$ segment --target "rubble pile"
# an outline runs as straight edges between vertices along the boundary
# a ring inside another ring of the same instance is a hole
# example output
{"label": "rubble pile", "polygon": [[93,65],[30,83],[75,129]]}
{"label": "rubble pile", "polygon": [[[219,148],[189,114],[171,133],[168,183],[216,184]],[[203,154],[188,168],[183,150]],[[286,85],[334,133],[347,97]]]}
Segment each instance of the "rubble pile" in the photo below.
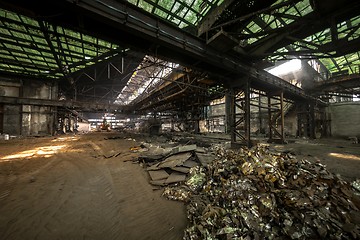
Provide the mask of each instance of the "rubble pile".
{"label": "rubble pile", "polygon": [[138,162],[141,162],[146,169],[149,174],[150,180],[150,184],[157,186],[166,186],[184,182],[191,171],[195,167],[200,165],[205,166],[209,163],[213,161],[214,156],[210,154],[206,154],[202,148],[199,148],[195,145],[187,145],[183,146],[179,146],[169,149],[164,149],[160,155],[158,150],[156,155],[154,151],[149,151],[149,153],[138,158]]}
{"label": "rubble pile", "polygon": [[183,186],[166,188],[163,195],[170,199],[187,202],[188,216],[191,225],[185,230],[184,240],[206,239],[210,240],[215,239],[360,239],[360,226],[354,219],[359,213],[358,207],[353,202],[354,195],[351,185],[327,171],[325,166],[319,163],[311,163],[305,160],[298,160],[287,154],[279,154],[270,152],[265,146],[257,146],[250,150],[244,149],[237,152],[220,149],[217,152],[217,159],[205,167],[195,167],[190,170],[189,177]]}

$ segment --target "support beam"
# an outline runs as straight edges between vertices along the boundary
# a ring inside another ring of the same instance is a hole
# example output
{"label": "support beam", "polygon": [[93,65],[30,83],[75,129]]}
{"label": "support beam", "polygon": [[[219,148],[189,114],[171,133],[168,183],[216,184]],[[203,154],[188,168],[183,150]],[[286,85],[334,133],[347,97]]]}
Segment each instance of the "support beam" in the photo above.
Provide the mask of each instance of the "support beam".
{"label": "support beam", "polygon": [[[53,2],[42,0],[32,1],[20,0],[16,2],[16,11],[20,13],[22,9],[29,9],[23,13],[29,15],[29,10],[35,16],[43,16],[47,15],[56,8],[60,10],[64,13],[48,20],[52,23],[61,26],[66,25],[85,33],[90,32],[96,36],[100,36],[105,39],[137,49],[148,52],[153,46],[157,46],[156,51],[157,55],[168,59],[172,59],[186,66],[192,66],[195,64],[203,70],[217,74],[222,71],[238,75],[240,78],[245,75],[249,75],[252,80],[252,87],[264,91],[269,88],[284,89],[284,93],[287,98],[302,99],[311,97],[306,95],[303,90],[285,81],[262,70],[256,68],[236,56],[229,54],[225,54],[206,45],[205,41],[186,32],[165,21],[144,12],[135,6],[124,1],[106,0],[99,1],[93,0],[83,0],[79,1],[65,0]],[[4,0],[0,5],[14,11],[13,1],[8,0]],[[83,24],[79,25],[79,15]]]}
{"label": "support beam", "polygon": [[226,121],[225,129],[225,133],[230,134],[231,134],[232,130],[232,122],[233,118],[232,114],[233,114],[232,108],[233,108],[232,106],[233,102],[232,104],[233,91],[229,90],[228,90],[225,95],[225,123]]}
{"label": "support beam", "polygon": [[49,31],[45,25],[43,21],[38,21],[40,28],[43,33],[47,43],[57,64],[60,72],[66,77],[68,73],[64,66],[59,58],[59,57],[58,53],[57,53],[49,35]]}
{"label": "support beam", "polygon": [[[231,95],[230,112],[231,110],[231,140],[232,144],[237,144],[244,145],[251,148],[250,127],[250,114],[251,116],[250,107],[250,80],[248,79],[241,90],[239,92],[232,90],[233,95]],[[236,98],[236,95],[241,95],[240,98]],[[237,113],[238,109],[242,111],[241,113]]]}
{"label": "support beam", "polygon": [[[274,99],[274,97],[272,102],[272,96],[268,95],[268,115],[269,133],[269,137],[268,142],[282,143],[286,143],[285,139],[284,128],[285,111],[284,100],[284,96],[283,92],[280,92],[280,98],[278,99]],[[287,109],[289,108],[288,106]]]}
{"label": "support beam", "polygon": [[231,137],[231,141],[232,143],[236,142],[236,121],[236,113],[235,96],[235,92],[233,88],[232,87],[229,91],[229,117],[229,126]]}
{"label": "support beam", "polygon": [[315,125],[315,107],[313,102],[310,102],[309,105],[309,137],[312,139],[316,139],[315,130],[316,126]]}
{"label": "support beam", "polygon": [[126,106],[122,106],[115,104],[99,104],[91,102],[64,101],[45,99],[20,98],[18,97],[10,97],[0,96],[0,104],[5,104],[18,105],[22,104],[29,105],[48,106],[61,107],[73,109],[81,109],[81,111],[116,111],[120,112],[118,113],[129,111],[129,110]]}
{"label": "support beam", "polygon": [[280,112],[281,116],[280,117],[280,129],[281,139],[282,139],[284,143],[285,141],[284,127],[285,123],[285,117],[284,100],[284,96],[283,92],[281,92],[280,97]]}
{"label": "support beam", "polygon": [[250,92],[251,94],[250,87],[250,80],[249,78],[246,82],[244,91],[245,95],[245,106],[244,110],[245,126],[245,144],[248,146],[246,147],[251,147],[250,128]]}
{"label": "support beam", "polygon": [[230,6],[234,1],[235,0],[224,0],[219,6],[215,6],[217,7],[211,9],[207,14],[201,21],[198,26],[198,36],[200,36],[205,33],[208,32],[213,25],[224,10]]}
{"label": "support beam", "polygon": [[[327,14],[321,17],[317,11],[314,11],[287,25],[278,29],[277,34],[269,34],[249,47],[248,52],[252,54],[262,56],[266,55],[270,55],[277,50],[290,44],[294,41],[289,39],[293,38],[304,39],[309,36],[317,33],[327,28],[335,27],[337,24],[350,19],[354,17],[359,15],[360,11],[360,2],[352,2],[349,0],[346,5],[338,1],[334,1],[338,5],[335,11],[331,14]],[[333,32],[332,37],[334,41],[337,42],[336,32],[332,31]],[[351,49],[355,48],[356,44],[355,42],[351,45]],[[286,38],[280,39],[279,38],[280,35],[286,36]],[[343,47],[347,47],[347,43],[345,43]],[[322,51],[328,50],[328,46],[326,49],[322,49]],[[350,51],[350,49],[346,49],[346,53]],[[333,44],[330,42],[329,48]],[[340,45],[343,42],[339,41]],[[341,48],[338,50],[342,50]]]}

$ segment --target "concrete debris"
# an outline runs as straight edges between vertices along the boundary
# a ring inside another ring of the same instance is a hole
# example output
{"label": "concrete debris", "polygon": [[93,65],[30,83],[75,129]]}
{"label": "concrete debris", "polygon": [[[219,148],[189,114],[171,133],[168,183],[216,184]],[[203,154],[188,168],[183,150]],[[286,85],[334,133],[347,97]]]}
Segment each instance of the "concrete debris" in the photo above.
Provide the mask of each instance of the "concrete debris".
{"label": "concrete debris", "polygon": [[166,179],[170,176],[169,175],[165,170],[159,169],[161,170],[149,171],[148,172],[150,176],[153,181],[164,179]]}
{"label": "concrete debris", "polygon": [[173,154],[185,152],[195,151],[197,148],[197,147],[194,143],[193,145],[189,145],[179,146],[175,148],[173,148],[172,152]]}
{"label": "concrete debris", "polygon": [[[187,202],[187,208],[189,223],[184,236],[184,240],[207,239],[319,239],[360,239],[360,224],[353,217],[359,215],[360,202],[354,193],[350,184],[328,172],[325,166],[319,163],[311,163],[306,160],[298,160],[288,154],[270,152],[267,147],[258,145],[250,150],[230,151],[219,148],[217,152],[217,158],[205,167],[199,166],[192,168],[186,181],[183,185],[165,188],[163,195],[169,199]],[[354,188],[358,188],[359,182],[351,184]]]}
{"label": "concrete debris", "polygon": [[196,151],[197,147],[196,145],[188,145],[184,146],[178,146],[174,148],[165,150],[166,154],[152,155],[154,152],[150,149],[154,149],[153,145],[148,147],[150,147],[149,155],[143,155],[138,158],[138,161],[141,162],[146,169],[149,173],[151,179],[150,183],[157,186],[164,186],[175,183],[184,182],[189,174],[191,168],[202,165],[201,164],[198,159]]}
{"label": "concrete debris", "polygon": [[197,147],[195,151],[197,153],[203,153],[203,154],[207,153],[207,150],[203,147]]}
{"label": "concrete debris", "polygon": [[172,155],[168,157],[163,161],[158,164],[158,168],[169,168],[179,166],[185,165],[184,164],[192,155],[191,153],[187,152],[186,153],[182,153],[174,155]]}
{"label": "concrete debris", "polygon": [[177,167],[172,167],[171,169],[178,172],[185,173],[185,174],[189,173],[190,169],[191,168],[179,166],[175,166]]}
{"label": "concrete debris", "polygon": [[197,161],[191,160],[189,160],[185,162],[184,161],[183,166],[190,168],[200,165],[199,164]]}
{"label": "concrete debris", "polygon": [[175,183],[184,182],[186,178],[186,174],[180,173],[175,171],[173,172],[172,172],[166,180],[165,183],[168,184]]}
{"label": "concrete debris", "polygon": [[164,186],[169,185],[165,183],[166,181],[166,179],[162,179],[160,180],[154,180],[156,181],[152,180],[151,179],[150,184],[154,185],[155,186]]}
{"label": "concrete debris", "polygon": [[206,154],[200,153],[196,153],[197,156],[202,166],[206,166],[215,160],[216,156],[212,154]]}

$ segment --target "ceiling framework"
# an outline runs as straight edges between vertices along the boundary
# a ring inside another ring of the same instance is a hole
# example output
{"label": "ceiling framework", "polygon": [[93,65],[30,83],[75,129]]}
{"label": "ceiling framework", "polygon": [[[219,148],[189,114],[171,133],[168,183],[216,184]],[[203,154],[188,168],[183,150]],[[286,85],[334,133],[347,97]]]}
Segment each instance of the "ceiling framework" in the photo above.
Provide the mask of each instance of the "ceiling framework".
{"label": "ceiling framework", "polygon": [[224,86],[220,85],[207,74],[203,72],[199,72],[180,66],[178,66],[165,77],[160,79],[154,84],[149,86],[146,91],[145,91],[131,103],[132,108],[142,111],[153,112],[186,112],[197,111],[201,107],[209,104],[212,100],[223,97],[225,94],[225,90]]}
{"label": "ceiling framework", "polygon": [[[347,0],[330,0],[326,2],[318,0],[245,0],[241,1],[227,0],[130,0],[126,1],[102,0],[57,1],[51,4],[47,1],[39,0],[31,2],[20,0],[15,3],[5,0],[0,5],[4,9],[0,14],[0,72],[43,79],[60,79],[62,94],[68,99],[106,104],[115,102],[120,105],[131,105],[135,109],[159,111],[183,109],[193,103],[207,102],[215,96],[221,96],[223,88],[241,86],[247,79],[251,80],[252,88],[273,92],[283,90],[286,98],[299,99],[310,98],[303,90],[262,70],[267,65],[289,59],[298,58],[321,69],[320,75],[326,80],[338,74],[359,74],[360,18],[360,3]],[[198,101],[194,97],[188,104],[184,96],[201,96]]]}
{"label": "ceiling framework", "polygon": [[[62,95],[77,101],[108,104],[110,103],[114,103],[120,93],[127,84],[133,73],[134,73],[141,62],[144,55],[143,53],[136,52],[129,50],[112,57],[78,71],[65,77],[61,78],[62,82],[61,83],[62,87],[61,92]],[[65,80],[70,79],[70,83]],[[111,54],[110,50],[109,54]]]}
{"label": "ceiling framework", "polygon": [[[131,0],[130,2],[141,8],[175,24],[181,27],[188,26],[186,30],[192,32],[193,27],[196,27],[198,36],[208,39],[215,36],[221,32],[234,40],[233,50],[250,58],[255,62],[262,60],[273,62],[295,58],[312,59],[320,59],[330,72],[336,72],[346,70],[350,73],[358,72],[357,67],[360,63],[359,59],[360,29],[360,3],[347,0],[336,1],[332,0],[325,3],[317,0],[308,0],[234,1],[230,0],[224,1],[145,1]],[[202,3],[209,7],[203,13],[195,16],[196,12],[192,7],[196,6],[197,10]],[[180,14],[175,17],[169,11],[176,9],[183,8],[187,10],[185,15]],[[186,2],[187,7],[180,7]]]}
{"label": "ceiling framework", "polygon": [[[253,61],[265,60],[273,62],[295,58],[310,59],[320,59],[330,72],[335,72],[347,70],[350,73],[355,73],[360,63],[359,59],[360,29],[360,3],[346,0],[337,1],[333,0],[327,2],[304,0],[286,0],[284,1],[266,1],[272,5],[262,5],[261,9],[250,13],[245,12],[239,17],[235,17],[234,11],[229,15],[232,17],[222,17],[222,15],[228,16],[229,13],[224,12],[212,26],[208,28],[207,37],[214,36],[217,32],[222,31],[228,34],[237,41],[238,46],[234,46],[234,50],[253,59]],[[234,10],[238,10],[235,6],[231,6]]]}
{"label": "ceiling framework", "polygon": [[155,57],[146,55],[136,69],[129,80],[126,85],[118,96],[116,102],[122,105],[127,105],[132,103],[132,101],[136,99],[145,95],[149,95],[151,91],[162,83],[168,77],[171,72],[180,65],[175,63],[165,61]]}
{"label": "ceiling framework", "polygon": [[[82,69],[87,66],[92,65],[116,54],[121,51],[118,45],[65,28],[40,20],[33,19],[1,8],[0,13],[0,67],[3,72],[25,75],[30,75],[37,78],[59,78]],[[106,54],[112,50],[112,55]]]}
{"label": "ceiling framework", "polygon": [[209,0],[205,1],[197,0],[186,1],[180,0],[140,0],[129,0],[129,2],[146,11],[173,23],[178,27],[187,29],[189,31],[195,31],[197,26],[200,22],[207,14],[210,10],[211,11],[215,9],[225,1],[223,0]]}

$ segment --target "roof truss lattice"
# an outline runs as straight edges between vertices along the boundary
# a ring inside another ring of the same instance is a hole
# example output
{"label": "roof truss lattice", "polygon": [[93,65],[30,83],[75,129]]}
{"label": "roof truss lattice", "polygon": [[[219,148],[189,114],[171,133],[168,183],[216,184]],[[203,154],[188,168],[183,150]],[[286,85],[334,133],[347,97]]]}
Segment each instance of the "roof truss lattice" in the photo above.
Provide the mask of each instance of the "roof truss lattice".
{"label": "roof truss lattice", "polygon": [[59,26],[54,25],[42,20],[38,20],[9,11],[0,9],[0,70],[4,72],[46,78],[59,78],[82,69],[95,63],[115,55],[122,51],[118,45]]}

